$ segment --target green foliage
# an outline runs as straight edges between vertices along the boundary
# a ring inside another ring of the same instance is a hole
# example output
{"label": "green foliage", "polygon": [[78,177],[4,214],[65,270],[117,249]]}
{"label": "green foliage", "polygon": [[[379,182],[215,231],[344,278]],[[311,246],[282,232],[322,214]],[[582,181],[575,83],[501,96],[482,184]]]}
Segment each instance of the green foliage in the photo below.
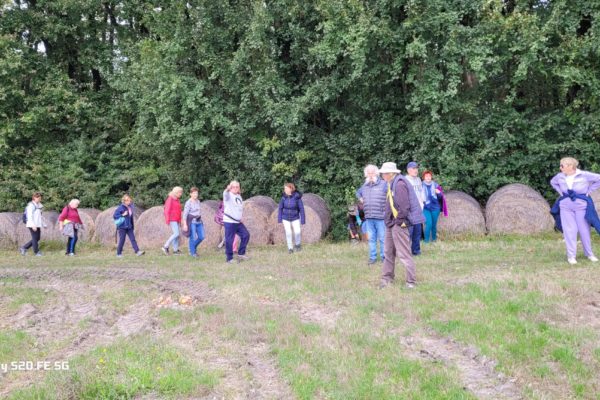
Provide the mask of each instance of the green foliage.
{"label": "green foliage", "polygon": [[597,73],[600,66],[600,5],[582,0],[512,2],[419,0],[373,1],[339,0],[297,2],[291,0],[220,2],[201,0],[161,4],[151,1],[116,2],[22,1],[5,5],[0,20],[0,203],[4,209],[20,209],[32,190],[42,190],[50,207],[58,207],[74,195],[82,198],[86,206],[104,207],[115,203],[120,194],[129,190],[143,206],[159,205],[172,185],[199,185],[205,198],[217,198],[230,178],[241,179],[246,195],[265,194],[278,197],[283,181],[293,180],[302,191],[319,193],[328,201],[334,214],[333,237],[343,237],[347,189],[360,185],[364,164],[417,160],[434,171],[444,187],[467,191],[483,202],[498,186],[517,181],[532,185],[550,199],[554,196],[548,184],[562,155],[576,156],[587,170],[600,170],[600,78]]}

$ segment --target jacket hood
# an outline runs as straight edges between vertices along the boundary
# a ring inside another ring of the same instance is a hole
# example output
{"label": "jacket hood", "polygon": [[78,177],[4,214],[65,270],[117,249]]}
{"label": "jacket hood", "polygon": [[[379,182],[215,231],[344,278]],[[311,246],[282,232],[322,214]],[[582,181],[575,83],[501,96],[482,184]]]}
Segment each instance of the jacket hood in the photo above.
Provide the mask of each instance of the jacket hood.
{"label": "jacket hood", "polygon": [[287,196],[284,191],[283,196],[283,197],[287,197],[294,198],[298,200],[302,198],[302,193],[296,190],[291,194],[293,195]]}

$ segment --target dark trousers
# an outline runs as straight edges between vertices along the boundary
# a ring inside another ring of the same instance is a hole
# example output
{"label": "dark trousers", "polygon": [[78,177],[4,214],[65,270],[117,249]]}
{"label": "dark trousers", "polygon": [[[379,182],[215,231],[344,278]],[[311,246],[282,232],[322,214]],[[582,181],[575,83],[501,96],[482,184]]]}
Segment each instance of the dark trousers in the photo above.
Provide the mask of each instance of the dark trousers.
{"label": "dark trousers", "polygon": [[420,243],[422,235],[423,230],[422,228],[422,224],[416,224],[418,225],[413,225],[409,227],[410,238],[411,242],[411,251],[413,255],[419,255],[421,252]]}
{"label": "dark trousers", "polygon": [[238,255],[245,255],[247,245],[250,239],[250,235],[243,223],[230,223],[224,222],[225,230],[225,237],[226,257],[227,261],[233,259],[233,244],[236,233],[240,238],[240,244],[238,250]]}
{"label": "dark trousers", "polygon": [[74,233],[73,237],[68,237],[66,248],[66,254],[75,253],[75,246],[77,242],[78,238],[78,230],[74,228]]}
{"label": "dark trousers", "polygon": [[138,244],[137,244],[133,229],[129,228],[130,229],[118,229],[118,238],[117,255],[121,255],[127,237],[128,237],[132,245],[134,251],[136,254],[139,250]]}
{"label": "dark trousers", "polygon": [[39,253],[39,242],[41,238],[41,228],[37,228],[35,231],[31,228],[28,228],[30,232],[31,236],[31,240],[24,245],[23,248],[27,250],[28,249],[32,247],[35,254]]}

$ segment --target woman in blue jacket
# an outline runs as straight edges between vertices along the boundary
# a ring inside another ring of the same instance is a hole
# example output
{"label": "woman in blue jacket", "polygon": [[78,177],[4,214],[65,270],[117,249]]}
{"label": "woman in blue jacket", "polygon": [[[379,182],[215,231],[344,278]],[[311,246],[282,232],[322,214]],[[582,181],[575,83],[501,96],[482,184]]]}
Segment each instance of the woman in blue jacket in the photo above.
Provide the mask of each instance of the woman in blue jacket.
{"label": "woman in blue jacket", "polygon": [[288,249],[289,254],[294,253],[294,250],[299,251],[301,250],[301,225],[305,225],[305,214],[302,199],[302,194],[296,190],[294,183],[286,183],[284,186],[284,193],[280,201],[278,211],[278,222],[283,224],[285,231]]}
{"label": "woman in blue jacket", "polygon": [[113,215],[118,234],[118,238],[117,257],[122,257],[122,251],[125,243],[126,237],[128,237],[137,256],[141,256],[145,253],[139,249],[136,241],[134,231],[134,206],[132,203],[132,198],[127,194],[122,197],[122,203],[118,206]]}

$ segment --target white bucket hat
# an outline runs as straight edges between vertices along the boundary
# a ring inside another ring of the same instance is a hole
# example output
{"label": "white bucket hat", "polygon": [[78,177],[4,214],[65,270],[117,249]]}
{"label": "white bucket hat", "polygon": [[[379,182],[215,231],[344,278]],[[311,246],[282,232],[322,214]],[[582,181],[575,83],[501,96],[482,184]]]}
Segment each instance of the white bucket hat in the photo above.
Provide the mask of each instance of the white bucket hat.
{"label": "white bucket hat", "polygon": [[397,174],[401,172],[401,171],[397,169],[396,163],[392,162],[386,162],[385,164],[384,162],[378,172],[381,174],[388,173],[395,173]]}

